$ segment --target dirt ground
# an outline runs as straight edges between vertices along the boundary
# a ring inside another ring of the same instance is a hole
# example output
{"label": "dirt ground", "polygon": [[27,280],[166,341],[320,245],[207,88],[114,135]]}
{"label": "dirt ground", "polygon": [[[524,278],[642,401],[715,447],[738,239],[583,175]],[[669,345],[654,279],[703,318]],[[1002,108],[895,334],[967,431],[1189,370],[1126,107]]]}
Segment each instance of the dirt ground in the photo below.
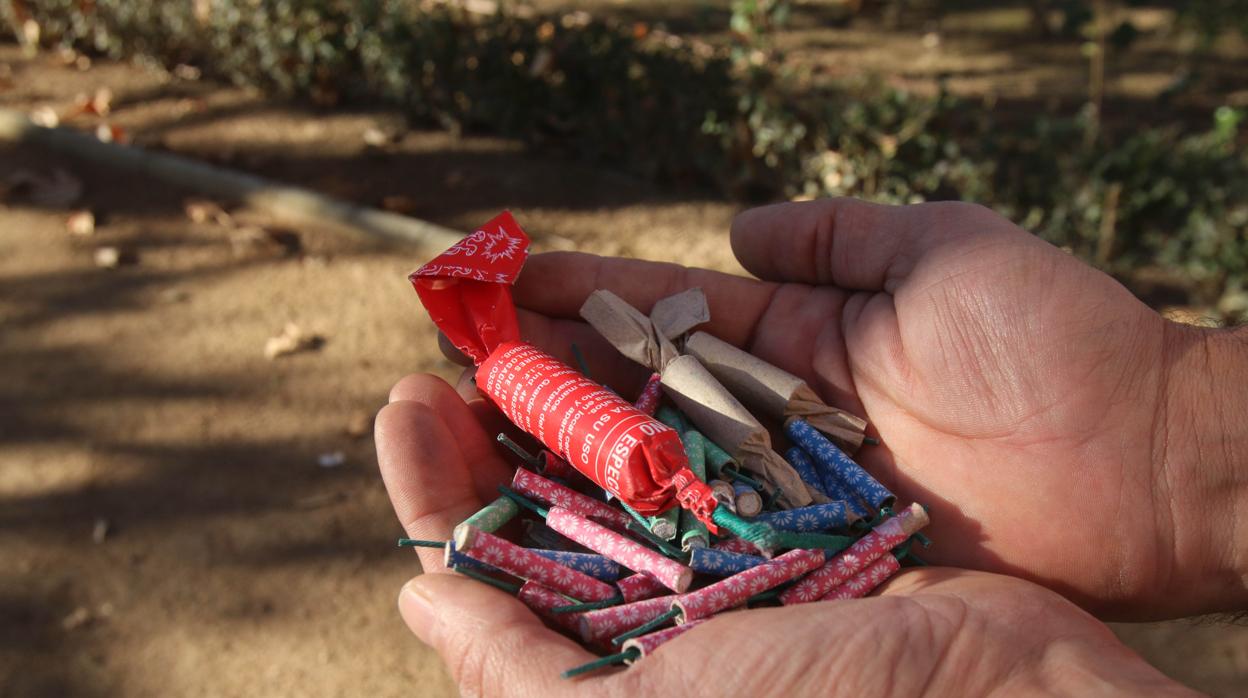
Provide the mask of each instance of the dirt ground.
{"label": "dirt ground", "polygon": [[[413,554],[392,547],[399,530],[379,480],[367,421],[396,379],[413,370],[453,374],[404,275],[423,257],[411,249],[383,247],[302,227],[297,254],[242,238],[227,226],[189,221],[182,207],[189,192],[25,149],[0,149],[0,179],[21,168],[42,173],[61,168],[85,184],[79,208],[93,210],[100,222],[90,237],[66,231],[67,211],[16,203],[0,207],[0,597],[0,694],[8,696],[275,695],[454,695],[438,658],[407,633],[393,607],[397,590],[419,569]],[[516,211],[542,249],[568,248],[690,263],[736,272],[725,236],[734,205],[673,194],[624,176],[526,153],[513,142],[405,130],[396,143],[375,149],[363,141],[368,128],[401,129],[402,120],[389,113],[310,112],[244,91],[173,79],[160,71],[103,62],[81,71],[47,55],[24,59],[15,47],[0,45],[0,62],[12,70],[0,107],[67,110],[77,96],[107,85],[114,93],[111,121],[139,141],[371,204],[402,195],[411,214],[467,230],[506,206]],[[1218,695],[1242,693],[1248,680],[1248,628],[1184,622],[1117,627],[1124,639],[1177,679]],[[325,340],[319,349],[270,361],[264,343],[292,322]],[[100,246],[116,246],[136,256],[134,263],[104,270],[93,259]],[[340,451],[344,464],[322,468],[317,458]],[[273,223],[255,212],[237,211],[240,222]],[[96,118],[78,117],[72,124],[94,128]]]}

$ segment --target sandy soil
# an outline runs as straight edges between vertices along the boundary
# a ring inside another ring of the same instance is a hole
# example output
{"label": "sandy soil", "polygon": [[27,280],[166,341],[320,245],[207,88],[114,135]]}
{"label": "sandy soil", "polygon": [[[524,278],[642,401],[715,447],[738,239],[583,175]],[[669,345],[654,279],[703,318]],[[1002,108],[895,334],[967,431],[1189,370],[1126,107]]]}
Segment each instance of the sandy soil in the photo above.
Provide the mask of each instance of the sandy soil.
{"label": "sandy soil", "polygon": [[[419,569],[414,557],[391,546],[399,531],[378,478],[367,422],[397,378],[413,370],[452,375],[405,277],[421,255],[301,229],[298,255],[241,241],[225,226],[189,222],[182,209],[187,192],[22,149],[0,150],[0,177],[21,168],[44,172],[61,167],[86,183],[81,203],[101,219],[94,236],[76,237],[65,230],[66,212],[16,203],[0,207],[0,595],[0,695],[73,695],[451,695],[454,691],[436,657],[407,633],[392,606],[399,586]],[[542,249],[569,248],[684,262],[739,272],[727,251],[726,231],[734,206],[672,194],[623,176],[526,153],[509,141],[411,131],[380,151],[364,145],[365,129],[402,125],[391,113],[305,112],[245,91],[171,80],[165,74],[127,65],[98,64],[87,72],[65,67],[50,55],[26,60],[11,46],[0,46],[0,62],[12,68],[11,86],[0,90],[0,107],[65,109],[77,95],[108,85],[115,94],[112,120],[142,142],[287,180],[366,203],[404,195],[415,215],[467,229],[506,206],[518,212]],[[1229,696],[1248,678],[1248,628],[1181,623],[1119,627],[1122,636],[1175,678]],[[262,354],[266,340],[291,322],[325,339],[321,349],[271,361]],[[137,254],[137,262],[117,269],[98,269],[92,257],[99,246],[117,246]],[[321,468],[318,455],[342,451],[344,465]],[[271,223],[252,212],[240,211],[240,221]]]}

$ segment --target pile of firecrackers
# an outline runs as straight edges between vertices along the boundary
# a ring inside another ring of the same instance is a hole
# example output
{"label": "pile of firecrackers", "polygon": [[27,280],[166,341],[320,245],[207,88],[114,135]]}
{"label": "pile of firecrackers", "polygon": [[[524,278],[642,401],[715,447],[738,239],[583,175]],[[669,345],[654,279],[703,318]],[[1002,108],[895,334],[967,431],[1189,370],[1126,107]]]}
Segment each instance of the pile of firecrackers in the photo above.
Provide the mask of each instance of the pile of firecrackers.
{"label": "pile of firecrackers", "polygon": [[[666,352],[668,359],[641,360],[655,372],[631,406],[678,434],[690,472],[714,494],[715,518],[694,514],[684,500],[650,516],[635,510],[549,448],[527,448],[501,433],[498,444],[519,462],[510,484],[499,487],[499,497],[459,524],[448,541],[399,540],[399,545],[443,548],[446,567],[514,595],[549,624],[604,657],[563,673],[565,679],[618,664],[633,664],[677,636],[725,611],[864,597],[904,566],[924,564],[910,551],[914,543],[929,544],[919,531],[930,521],[922,505],[897,506],[894,495],[853,459],[859,448],[879,444],[865,434],[866,421],[821,403],[800,379],[739,350],[719,347],[716,338],[695,328],[710,319],[700,292],[682,294],[674,322],[626,308],[607,291],[598,291],[581,314],[627,357],[640,358],[620,336],[620,326],[638,328],[652,358]],[[756,438],[741,439],[701,408],[714,404],[718,413],[738,414],[749,403],[766,422],[782,427],[789,445],[782,455]],[[673,357],[694,356],[711,370],[715,398],[698,399],[705,391],[684,389],[682,380],[664,374]],[[799,386],[779,401],[760,398],[759,375],[767,385]],[[593,304],[622,311],[630,323],[603,323]]]}

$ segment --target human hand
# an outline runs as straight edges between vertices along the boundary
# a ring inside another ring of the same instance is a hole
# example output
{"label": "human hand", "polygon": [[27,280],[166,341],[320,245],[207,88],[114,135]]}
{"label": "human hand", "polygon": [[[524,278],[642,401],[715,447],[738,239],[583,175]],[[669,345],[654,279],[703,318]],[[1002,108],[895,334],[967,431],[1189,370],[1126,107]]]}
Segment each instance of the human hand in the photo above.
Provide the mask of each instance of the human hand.
{"label": "human hand", "polygon": [[1218,377],[1209,335],[1165,321],[1111,279],[981,207],[950,202],[892,208],[844,199],[772,206],[744,212],[733,224],[733,248],[743,265],[763,281],[664,264],[564,252],[533,256],[514,289],[524,337],[565,358],[572,341],[589,348],[594,376],[624,388],[640,386],[645,372],[620,357],[579,320],[578,311],[588,293],[606,287],[647,313],[657,299],[695,285],[705,289],[711,311],[710,332],[804,378],[830,402],[868,417],[886,446],[862,451],[862,462],[905,501],[921,501],[933,511],[934,562],[1021,576],[1054,588],[1101,614],[1126,618],[1161,617],[1240,607],[1247,603],[1242,540],[1248,540],[1248,516],[1233,516],[1246,500],[1248,474],[1232,456],[1248,449],[1224,435],[1244,432],[1245,410],[1215,396],[1237,382]]}
{"label": "human hand", "polygon": [[[553,697],[592,690],[600,696],[697,695],[871,695],[979,695],[993,692],[1154,694],[1183,691],[1120,644],[1106,627],[1056,594],[1024,581],[980,572],[932,568],[904,570],[870,598],[723,614],[667,644],[626,671],[565,681],[558,674],[593,658],[585,649],[547,627],[516,599],[476,581],[443,572],[440,551],[418,550],[426,573],[409,582],[399,597],[399,609],[412,631],[439,652],[464,695]],[[376,424],[379,461],[395,510],[408,535],[416,538],[447,539],[454,525],[495,497],[495,486],[507,480],[512,469],[495,449],[490,434],[499,429],[498,413],[464,386],[469,402],[443,381],[431,376],[410,376],[395,387]]]}

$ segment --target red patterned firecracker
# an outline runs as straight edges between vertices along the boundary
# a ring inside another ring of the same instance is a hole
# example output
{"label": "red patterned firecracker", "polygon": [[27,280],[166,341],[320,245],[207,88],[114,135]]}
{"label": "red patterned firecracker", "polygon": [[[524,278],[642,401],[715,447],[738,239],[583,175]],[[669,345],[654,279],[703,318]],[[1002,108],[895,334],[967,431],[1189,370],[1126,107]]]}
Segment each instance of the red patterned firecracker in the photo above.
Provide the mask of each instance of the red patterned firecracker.
{"label": "red patterned firecracker", "polygon": [[559,593],[581,601],[598,601],[613,598],[617,595],[614,587],[489,533],[472,526],[462,526],[457,531],[453,542],[456,552],[494,567],[519,578],[538,582]]}
{"label": "red patterned firecracker", "polygon": [[680,610],[678,622],[685,623],[708,617],[718,612],[744,604],[750,597],[773,588],[819,567],[825,561],[825,554],[820,550],[797,549],[786,553],[753,568],[746,570],[696,591],[680,595],[672,605]]}
{"label": "red patterned firecracker", "polygon": [[626,537],[561,507],[552,507],[547,514],[547,526],[574,541],[632,570],[648,574],[668,588],[679,593],[688,589],[693,577],[693,571],[688,567],[663,556]]}
{"label": "red patterned firecracker", "polygon": [[819,600],[834,588],[846,581],[902,543],[928,523],[929,518],[925,510],[918,504],[912,504],[909,508],[878,526],[870,533],[830,560],[820,568],[780,594],[781,603],[788,605]]}
{"label": "red patterned firecracker", "polygon": [[647,599],[663,593],[669,591],[663,584],[653,577],[644,573],[637,573],[628,577],[618,580],[616,584],[621,596],[626,603]]}
{"label": "red patterned firecracker", "polygon": [[561,507],[579,515],[599,522],[619,531],[625,531],[633,520],[625,512],[607,505],[561,484],[543,477],[523,468],[518,468],[513,478],[512,488],[524,495],[550,506]]}
{"label": "red patterned firecracker", "polygon": [[517,596],[528,607],[543,618],[564,630],[574,634],[579,632],[579,623],[582,613],[553,613],[552,609],[569,604],[568,599],[552,590],[538,583],[528,580],[520,589]]}
{"label": "red patterned firecracker", "polygon": [[655,415],[659,405],[662,390],[660,374],[654,373],[650,377],[634,404],[636,409],[646,414],[651,416]]}
{"label": "red patterned firecracker", "polygon": [[578,633],[584,642],[592,644],[610,643],[611,638],[643,625],[671,609],[675,595],[667,595],[602,609],[589,611],[582,613],[578,624]]}
{"label": "red patterned firecracker", "polygon": [[527,257],[529,240],[509,213],[503,213],[412,274],[410,279],[432,320],[453,344],[477,364],[477,388],[514,423],[591,480],[645,516],[660,514],[678,503],[716,530],[711,518],[716,504],[709,488],[691,473],[678,433],[541,350],[521,340],[511,289]]}
{"label": "red patterned firecracker", "polygon": [[895,556],[889,554],[882,557],[863,570],[833,589],[820,600],[824,601],[852,599],[864,597],[888,579],[900,569],[900,563]]}
{"label": "red patterned firecracker", "polygon": [[648,655],[660,646],[681,635],[706,621],[706,619],[664,629],[627,640],[622,647],[623,651],[636,650],[636,657],[625,660],[627,664],[631,664]]}

